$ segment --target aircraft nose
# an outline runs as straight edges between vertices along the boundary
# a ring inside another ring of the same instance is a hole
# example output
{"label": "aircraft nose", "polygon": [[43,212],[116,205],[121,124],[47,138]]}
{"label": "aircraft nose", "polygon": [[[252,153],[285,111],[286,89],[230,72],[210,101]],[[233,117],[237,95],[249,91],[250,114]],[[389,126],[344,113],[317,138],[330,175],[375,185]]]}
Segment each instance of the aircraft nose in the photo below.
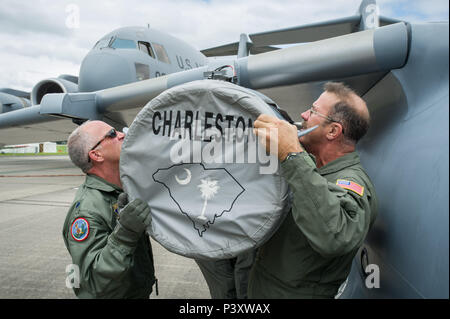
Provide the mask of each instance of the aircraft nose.
{"label": "aircraft nose", "polygon": [[135,77],[132,69],[128,60],[116,54],[115,52],[112,53],[104,51],[105,52],[97,52],[88,54],[84,59],[80,67],[79,82],[79,88],[80,92],[90,92],[100,90],[117,86],[133,82]]}

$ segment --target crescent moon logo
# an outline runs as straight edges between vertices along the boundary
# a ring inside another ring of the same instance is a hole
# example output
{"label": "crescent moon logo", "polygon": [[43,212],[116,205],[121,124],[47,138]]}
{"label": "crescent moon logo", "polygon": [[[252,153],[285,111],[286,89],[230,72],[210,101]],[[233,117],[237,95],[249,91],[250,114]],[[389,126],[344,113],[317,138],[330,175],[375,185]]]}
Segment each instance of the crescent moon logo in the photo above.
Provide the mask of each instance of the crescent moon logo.
{"label": "crescent moon logo", "polygon": [[191,175],[192,177],[190,170],[185,168],[183,169],[186,171],[187,175],[188,176],[184,179],[179,179],[177,175],[175,175],[175,178],[178,184],[183,185],[187,185],[191,180]]}

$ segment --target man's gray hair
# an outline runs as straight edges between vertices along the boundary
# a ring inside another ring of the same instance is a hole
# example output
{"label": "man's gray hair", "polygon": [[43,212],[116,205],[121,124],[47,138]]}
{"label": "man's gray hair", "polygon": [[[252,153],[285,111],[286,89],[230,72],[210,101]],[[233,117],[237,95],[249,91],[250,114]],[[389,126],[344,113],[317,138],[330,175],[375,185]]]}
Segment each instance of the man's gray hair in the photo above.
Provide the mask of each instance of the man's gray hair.
{"label": "man's gray hair", "polygon": [[89,121],[87,121],[74,130],[70,135],[68,139],[67,145],[69,156],[72,162],[78,167],[86,174],[93,166],[92,162],[88,161],[89,157],[88,156],[90,149],[95,143],[94,138],[83,130],[83,128]]}

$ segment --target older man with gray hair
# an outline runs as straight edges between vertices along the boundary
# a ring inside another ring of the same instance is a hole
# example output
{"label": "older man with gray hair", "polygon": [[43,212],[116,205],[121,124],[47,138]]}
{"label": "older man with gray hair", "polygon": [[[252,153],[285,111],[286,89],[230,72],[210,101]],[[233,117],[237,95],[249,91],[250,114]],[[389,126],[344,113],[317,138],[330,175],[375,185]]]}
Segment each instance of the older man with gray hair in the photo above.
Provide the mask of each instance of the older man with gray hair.
{"label": "older man with gray hair", "polygon": [[[282,173],[291,189],[293,202],[292,208],[275,234],[259,249],[257,258],[250,275],[248,293],[250,298],[333,298],[350,272],[352,261],[376,218],[378,205],[374,185],[361,164],[355,145],[367,132],[370,122],[370,115],[365,101],[344,83],[329,82],[324,85],[324,91],[302,115],[304,130],[317,125],[317,129],[298,139],[297,127],[279,119],[263,114],[254,123],[255,133],[261,138],[278,144],[277,154],[281,164]],[[267,134],[272,130],[277,130],[278,134]]]}
{"label": "older man with gray hair", "polygon": [[73,264],[78,266],[80,272],[79,287],[74,287],[75,294],[80,298],[148,298],[155,282],[153,256],[150,241],[144,230],[151,224],[151,215],[149,206],[138,198],[129,203],[126,195],[123,191],[120,179],[119,164],[121,148],[125,134],[117,131],[105,122],[99,121],[87,121],[72,132],[68,140],[68,150],[71,161],[86,174],[86,180],[79,188],[74,200],[67,214],[62,231],[65,244],[72,257]]}

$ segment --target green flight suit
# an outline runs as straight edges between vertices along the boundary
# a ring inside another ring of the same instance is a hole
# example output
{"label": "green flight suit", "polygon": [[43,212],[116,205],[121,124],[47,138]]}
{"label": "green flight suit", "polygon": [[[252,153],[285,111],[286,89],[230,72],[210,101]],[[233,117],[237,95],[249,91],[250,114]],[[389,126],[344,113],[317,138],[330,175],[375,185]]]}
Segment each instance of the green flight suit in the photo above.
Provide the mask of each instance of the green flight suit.
{"label": "green flight suit", "polygon": [[377,215],[377,200],[373,184],[361,165],[357,152],[350,153],[331,162],[321,168],[317,168],[312,158],[305,151],[281,163],[282,172],[293,194],[292,208],[275,234],[258,250],[258,254],[250,275],[248,293],[250,298],[334,298],[340,285],[345,281],[350,271],[353,258],[362,244]]}
{"label": "green flight suit", "polygon": [[[67,214],[62,232],[65,244],[72,257],[73,264],[79,266],[80,282],[79,288],[73,288],[78,298],[148,298],[152,290],[152,286],[155,281],[152,250],[148,236],[144,233],[138,241],[126,243],[117,240],[113,233],[117,223],[118,211],[117,200],[118,196],[123,190],[117,186],[108,182],[101,178],[94,175],[87,175],[84,183],[80,186],[73,202]],[[78,219],[85,226],[87,221],[89,227],[86,238],[72,234],[73,225]]]}
{"label": "green flight suit", "polygon": [[195,261],[199,267],[207,283],[210,293],[212,299],[247,299],[248,278],[251,267],[255,259],[256,254],[256,250],[252,248],[252,250],[242,253],[233,258],[218,260],[209,260],[195,259]]}

